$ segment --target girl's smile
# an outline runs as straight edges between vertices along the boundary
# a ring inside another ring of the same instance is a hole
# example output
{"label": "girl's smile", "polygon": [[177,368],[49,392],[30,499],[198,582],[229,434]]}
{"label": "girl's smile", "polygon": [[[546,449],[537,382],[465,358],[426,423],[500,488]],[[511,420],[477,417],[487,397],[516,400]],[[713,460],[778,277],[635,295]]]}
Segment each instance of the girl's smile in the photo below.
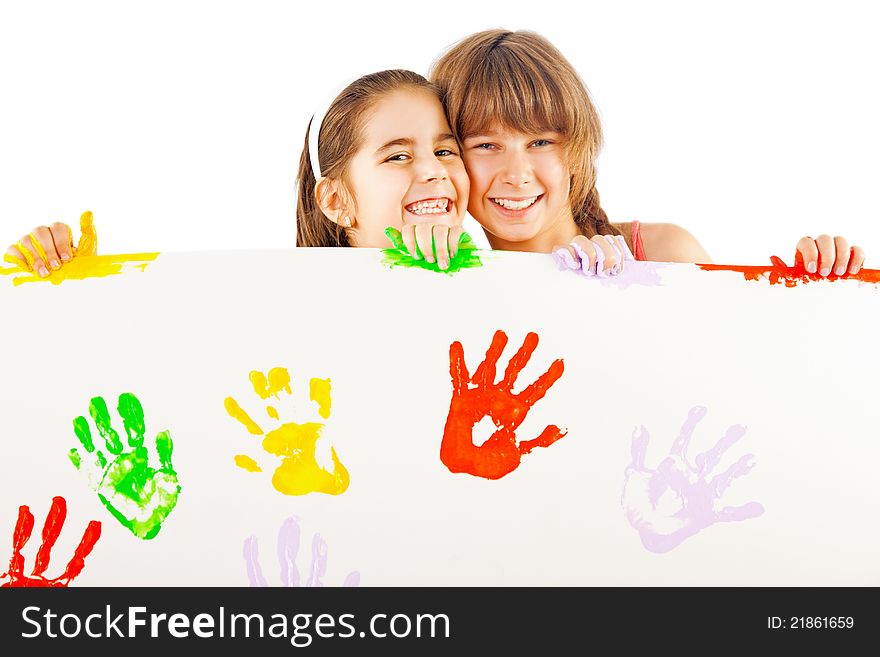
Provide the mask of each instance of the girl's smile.
{"label": "girl's smile", "polygon": [[435,220],[444,218],[449,215],[449,211],[453,206],[453,200],[449,198],[427,198],[408,203],[404,207],[406,211],[416,217],[423,217],[428,216]]}
{"label": "girl's smile", "polygon": [[521,198],[506,197],[504,198],[491,198],[490,200],[498,206],[498,211],[503,215],[513,218],[521,218],[531,211],[544,195],[540,195]]}

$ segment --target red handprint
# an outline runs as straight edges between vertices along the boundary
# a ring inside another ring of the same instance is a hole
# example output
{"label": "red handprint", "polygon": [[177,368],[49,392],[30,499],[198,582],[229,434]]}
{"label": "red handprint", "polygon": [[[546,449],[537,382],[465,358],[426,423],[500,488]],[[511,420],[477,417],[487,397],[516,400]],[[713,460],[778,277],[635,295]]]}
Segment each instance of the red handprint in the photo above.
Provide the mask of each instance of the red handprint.
{"label": "red handprint", "polygon": [[[567,433],[554,425],[547,426],[537,438],[517,444],[515,432],[531,408],[562,375],[564,368],[562,359],[555,360],[544,374],[518,394],[513,394],[512,389],[518,375],[527,364],[538,343],[538,334],[529,333],[520,348],[511,359],[500,383],[495,384],[496,364],[507,343],[507,335],[499,329],[494,336],[485,358],[471,378],[467,372],[462,344],[456,340],[450,347],[450,371],[454,388],[440,451],[441,460],[451,472],[462,472],[490,479],[498,479],[510,473],[520,465],[521,457],[536,447],[548,447]],[[473,442],[473,429],[487,414],[498,428],[486,442],[478,447]]]}
{"label": "red handprint", "polygon": [[54,579],[47,579],[43,575],[49,565],[51,551],[63,527],[67,512],[65,498],[55,496],[42,530],[42,542],[36,556],[34,569],[31,576],[24,575],[24,558],[21,551],[30,539],[34,524],[34,518],[28,506],[20,505],[18,518],[13,537],[13,552],[8,572],[0,575],[0,579],[9,578],[0,587],[67,587],[70,582],[83,571],[85,557],[90,553],[101,534],[101,523],[97,521],[90,521],[81,540],[63,574]]}

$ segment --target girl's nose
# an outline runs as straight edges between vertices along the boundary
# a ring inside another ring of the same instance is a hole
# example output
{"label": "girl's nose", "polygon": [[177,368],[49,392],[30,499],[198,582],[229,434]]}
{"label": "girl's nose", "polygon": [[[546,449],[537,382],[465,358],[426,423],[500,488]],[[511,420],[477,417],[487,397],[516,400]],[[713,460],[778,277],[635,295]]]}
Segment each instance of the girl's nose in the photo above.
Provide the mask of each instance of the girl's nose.
{"label": "girl's nose", "polygon": [[518,187],[528,183],[532,178],[532,173],[531,166],[527,157],[524,153],[516,151],[512,151],[507,154],[502,171],[502,181],[513,186]]}
{"label": "girl's nose", "polygon": [[425,182],[433,182],[445,180],[448,176],[445,165],[434,156],[430,157],[424,158],[419,171],[419,178]]}

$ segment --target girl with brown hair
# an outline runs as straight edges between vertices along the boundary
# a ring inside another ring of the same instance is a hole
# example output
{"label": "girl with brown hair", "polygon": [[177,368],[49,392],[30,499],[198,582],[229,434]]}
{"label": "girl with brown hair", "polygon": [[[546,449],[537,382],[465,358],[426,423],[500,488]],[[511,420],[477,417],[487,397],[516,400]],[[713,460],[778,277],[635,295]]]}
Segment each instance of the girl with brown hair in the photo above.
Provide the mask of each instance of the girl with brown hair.
{"label": "girl with brown hair", "polygon": [[441,270],[454,255],[467,205],[469,183],[457,143],[449,128],[436,88],[419,74],[402,70],[390,70],[363,76],[343,90],[324,113],[318,111],[308,128],[297,177],[297,246],[318,247],[354,246],[388,247],[385,230],[388,226],[401,230],[404,241],[417,257],[419,248],[429,262],[436,256]]}
{"label": "girl with brown hair", "polygon": [[[622,238],[638,260],[711,263],[709,255],[688,231],[674,224],[611,223],[601,207],[596,184],[596,160],[602,144],[602,129],[597,111],[581,78],[561,53],[548,40],[533,32],[493,29],[470,35],[450,48],[435,63],[429,77],[439,87],[451,128],[461,144],[471,186],[468,211],[483,227],[493,249],[550,252],[572,269],[602,273],[615,271],[627,254],[622,248],[613,248]],[[814,240],[806,236],[797,243],[797,250],[810,273],[857,273],[865,258],[861,247],[850,247],[845,238],[824,235]]]}
{"label": "girl with brown hair", "polygon": [[[389,247],[385,231],[388,226],[398,229],[410,253],[447,270],[450,259],[456,255],[468,200],[469,183],[456,141],[448,125],[436,88],[419,74],[404,70],[387,70],[363,76],[350,84],[333,99],[326,111],[319,111],[313,118],[306,135],[297,177],[297,246],[324,247]],[[60,223],[37,228],[8,249],[6,258],[45,277],[75,256],[70,226]]]}

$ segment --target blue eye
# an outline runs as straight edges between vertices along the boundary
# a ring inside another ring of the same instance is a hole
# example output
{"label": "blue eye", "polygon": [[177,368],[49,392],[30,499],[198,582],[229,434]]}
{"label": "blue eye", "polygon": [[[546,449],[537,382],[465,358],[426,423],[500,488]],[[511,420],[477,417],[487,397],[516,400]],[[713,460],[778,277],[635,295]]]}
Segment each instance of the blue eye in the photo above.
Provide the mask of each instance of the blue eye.
{"label": "blue eye", "polygon": [[539,146],[550,145],[554,143],[549,140],[545,139],[538,139],[533,142],[534,147],[535,146]]}
{"label": "blue eye", "polygon": [[434,152],[436,157],[442,157],[457,156],[458,154],[454,151],[450,149],[440,149]]}
{"label": "blue eye", "polygon": [[404,161],[410,157],[406,153],[401,153],[392,156],[387,159],[386,162],[400,162]]}

